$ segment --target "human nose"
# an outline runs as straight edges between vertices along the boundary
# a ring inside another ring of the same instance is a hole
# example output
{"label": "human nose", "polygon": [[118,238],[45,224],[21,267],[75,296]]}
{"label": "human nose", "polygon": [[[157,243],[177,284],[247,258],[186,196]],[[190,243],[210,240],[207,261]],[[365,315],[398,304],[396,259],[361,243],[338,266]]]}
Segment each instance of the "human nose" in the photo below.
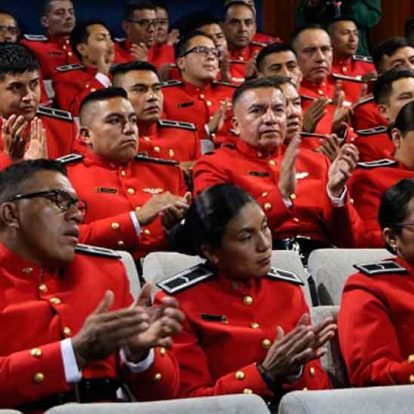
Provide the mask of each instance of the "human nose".
{"label": "human nose", "polygon": [[264,122],[267,123],[275,123],[276,119],[275,113],[274,112],[272,108],[269,108],[265,111],[264,116]]}
{"label": "human nose", "polygon": [[137,136],[137,127],[138,129],[136,122],[133,120],[129,120],[124,123],[123,133],[126,135],[131,135],[136,134]]}
{"label": "human nose", "polygon": [[260,232],[259,235],[257,242],[257,250],[262,252],[268,250],[271,246],[271,237],[270,239],[268,228],[266,228],[266,230]]}

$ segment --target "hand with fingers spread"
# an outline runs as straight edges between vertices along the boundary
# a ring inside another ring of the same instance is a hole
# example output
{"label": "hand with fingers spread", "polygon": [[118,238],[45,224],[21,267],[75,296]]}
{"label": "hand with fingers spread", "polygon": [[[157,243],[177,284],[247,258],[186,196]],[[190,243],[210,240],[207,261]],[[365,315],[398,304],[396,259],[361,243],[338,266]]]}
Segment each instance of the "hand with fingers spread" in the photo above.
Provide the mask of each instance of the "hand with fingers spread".
{"label": "hand with fingers spread", "polygon": [[24,153],[24,160],[37,159],[48,158],[46,132],[46,130],[43,126],[41,119],[35,117],[31,123],[30,134],[30,138],[29,143]]}
{"label": "hand with fingers spread", "polygon": [[110,71],[110,67],[112,63],[104,54],[103,52],[99,57],[97,63],[97,71],[108,76]]}
{"label": "hand with fingers spread", "polygon": [[184,319],[184,314],[178,308],[178,301],[172,297],[164,297],[159,306],[151,306],[151,291],[152,287],[148,282],[143,288],[139,297],[133,307],[144,308],[149,317],[148,326],[146,330],[141,332],[129,341],[127,345],[127,351],[128,359],[133,362],[137,362],[143,359],[147,353],[149,349],[159,346],[170,348],[172,345],[172,336],[180,332],[182,328],[181,324]]}
{"label": "hand with fingers spread", "polygon": [[332,132],[334,133],[342,129],[344,124],[349,122],[351,118],[352,114],[352,106],[345,105],[345,94],[343,90],[337,90],[336,95],[335,93],[334,103],[336,107],[332,123]]}
{"label": "hand with fingers spread", "polygon": [[321,98],[315,99],[304,114],[303,121],[303,130],[306,132],[314,132],[318,123],[323,117],[326,113],[326,108],[329,103],[328,98]]}
{"label": "hand with fingers spread", "polygon": [[182,197],[178,197],[175,202],[168,205],[163,209],[160,213],[162,224],[165,230],[169,231],[183,219],[191,203],[191,199],[192,197],[190,192],[188,192]]}
{"label": "hand with fingers spread", "polygon": [[232,83],[232,78],[230,70],[230,64],[228,56],[228,52],[226,50],[222,51],[221,50],[220,60],[219,58],[220,69],[221,81],[228,82]]}
{"label": "hand with fingers spread", "polygon": [[340,151],[340,143],[338,137],[334,134],[328,134],[325,139],[321,139],[321,145],[316,151],[322,153],[328,157],[331,162],[335,160],[338,155]]}
{"label": "hand with fingers spread", "polygon": [[166,43],[173,46],[178,43],[180,35],[179,30],[177,29],[172,29],[168,34]]}
{"label": "hand with fingers spread", "polygon": [[4,151],[7,156],[13,161],[17,161],[23,158],[26,142],[22,135],[28,124],[22,115],[18,116],[14,114],[7,119],[2,119],[2,134],[4,146]]}
{"label": "hand with fingers spread", "polygon": [[287,148],[284,154],[280,167],[280,172],[278,186],[283,199],[289,199],[291,194],[295,193],[296,187],[296,171],[295,164],[299,151],[300,140],[300,135],[295,135],[292,139]]}
{"label": "hand with fingers spread", "polygon": [[222,128],[228,111],[231,110],[232,106],[231,102],[229,98],[226,99],[221,101],[220,100],[220,105],[218,109],[215,113],[212,118],[207,125],[210,132],[210,133],[214,133],[218,131]]}
{"label": "hand with fingers spread", "polygon": [[256,59],[259,53],[259,51],[256,51],[252,56],[246,63],[245,70],[245,78],[248,79],[254,77],[257,73]]}
{"label": "hand with fingers spread", "polygon": [[91,315],[87,318],[78,334],[72,338],[72,345],[79,368],[81,369],[92,361],[103,359],[130,343],[138,334],[148,329],[150,319],[148,314],[142,307],[136,306],[115,310],[110,310],[113,304],[114,296],[112,291],[106,291],[102,300]]}
{"label": "hand with fingers spread", "polygon": [[142,42],[141,42],[137,44],[132,44],[132,45],[130,49],[130,53],[134,60],[141,61],[147,61],[148,59],[148,47]]}
{"label": "hand with fingers spread", "polygon": [[331,165],[328,172],[329,181],[328,182],[328,189],[331,195],[335,197],[340,197],[343,192],[347,180],[351,177],[352,173],[356,167],[358,162],[359,156],[357,148],[352,144],[344,144],[340,150],[338,155]]}

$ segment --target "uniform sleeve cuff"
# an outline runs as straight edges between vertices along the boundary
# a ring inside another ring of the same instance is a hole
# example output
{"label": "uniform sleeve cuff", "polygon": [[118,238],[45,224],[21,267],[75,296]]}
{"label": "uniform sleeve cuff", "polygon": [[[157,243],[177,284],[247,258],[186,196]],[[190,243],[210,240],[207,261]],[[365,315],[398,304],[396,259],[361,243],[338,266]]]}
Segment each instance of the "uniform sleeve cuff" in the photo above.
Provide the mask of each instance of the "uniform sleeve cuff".
{"label": "uniform sleeve cuff", "polygon": [[135,213],[131,211],[130,214],[131,219],[136,232],[137,236],[139,236],[141,232],[141,227],[139,222],[137,218]]}
{"label": "uniform sleeve cuff", "polygon": [[127,368],[131,373],[135,373],[135,374],[143,372],[150,368],[150,367],[153,363],[155,358],[154,349],[151,348],[146,358],[138,363],[134,363],[127,360],[127,356],[124,348],[123,347],[120,351],[120,357],[121,361]]}
{"label": "uniform sleeve cuff", "polygon": [[78,367],[76,359],[73,348],[71,339],[68,338],[60,342],[63,362],[64,368],[65,378],[68,383],[74,383],[79,382],[82,378],[82,374]]}
{"label": "uniform sleeve cuff", "polygon": [[327,188],[327,192],[328,196],[331,201],[333,206],[336,207],[342,207],[345,205],[346,201],[347,192],[347,188],[345,187],[340,197],[334,197],[330,192],[328,186]]}

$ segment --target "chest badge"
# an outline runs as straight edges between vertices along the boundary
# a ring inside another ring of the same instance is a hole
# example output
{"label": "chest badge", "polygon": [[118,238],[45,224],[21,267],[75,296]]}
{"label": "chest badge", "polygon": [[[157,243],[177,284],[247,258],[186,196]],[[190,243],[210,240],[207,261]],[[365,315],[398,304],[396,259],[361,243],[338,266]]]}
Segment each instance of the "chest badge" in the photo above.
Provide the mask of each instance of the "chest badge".
{"label": "chest badge", "polygon": [[308,175],[309,177],[309,173],[307,172],[300,172],[296,173],[296,179],[298,179],[298,180],[306,178]]}
{"label": "chest badge", "polygon": [[162,193],[164,190],[161,188],[146,188],[142,189],[143,192],[148,193],[154,195]]}

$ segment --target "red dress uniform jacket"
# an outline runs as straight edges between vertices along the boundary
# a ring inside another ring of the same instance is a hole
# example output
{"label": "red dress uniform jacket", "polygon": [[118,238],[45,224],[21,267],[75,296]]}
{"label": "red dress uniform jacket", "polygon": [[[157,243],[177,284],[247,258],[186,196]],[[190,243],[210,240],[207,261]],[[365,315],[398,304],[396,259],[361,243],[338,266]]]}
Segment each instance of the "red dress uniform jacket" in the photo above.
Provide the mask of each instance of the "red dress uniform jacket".
{"label": "red dress uniform jacket", "polygon": [[190,123],[167,120],[159,120],[158,122],[154,122],[149,125],[140,122],[138,123],[140,136],[139,152],[145,151],[148,156],[157,158],[168,159],[180,162],[193,161],[199,158],[201,154],[200,147],[200,141],[194,124]]}
{"label": "red dress uniform jacket", "polygon": [[392,157],[395,151],[395,147],[389,135],[385,126],[380,125],[379,127],[356,131],[357,137],[354,138],[353,143],[358,148],[359,154],[359,160],[363,162],[379,160],[379,159]]}
{"label": "red dress uniform jacket", "polygon": [[327,192],[329,161],[324,155],[304,149],[300,150],[296,165],[297,188],[292,207],[288,208],[282,198],[278,188],[279,172],[282,155],[280,150],[271,155],[267,156],[245,142],[239,138],[235,147],[221,147],[213,153],[202,156],[196,163],[193,170],[194,184],[194,190],[196,194],[213,185],[225,183],[229,183],[237,185],[250,193],[264,210],[268,217],[269,225],[274,239],[281,239],[301,235],[317,240],[326,241],[342,246],[353,246],[361,226],[358,216],[351,204],[347,201],[344,207],[334,208]]}
{"label": "red dress uniform jacket", "polygon": [[71,112],[73,116],[79,116],[80,105],[83,99],[90,93],[96,90],[107,87],[96,78],[97,70],[92,68],[87,68],[80,64],[58,67],[57,69],[58,73],[54,77],[53,85],[59,107],[67,111]]}
{"label": "red dress uniform jacket", "polygon": [[[388,270],[384,269],[384,262],[380,262],[377,266],[370,266],[369,274],[365,271],[352,276],[347,281],[345,286],[338,318],[339,338],[350,381],[353,386],[362,386],[404,384],[413,384],[414,380],[414,335],[413,315],[414,299],[414,266],[400,258],[389,262]],[[380,271],[373,274],[373,269]]]}
{"label": "red dress uniform jacket", "polygon": [[[77,126],[71,114],[65,111],[53,108],[41,107],[40,105],[36,115],[41,119],[46,130],[48,157],[53,159],[75,152],[83,152],[82,146],[77,139]],[[11,165],[11,160],[3,151],[4,148],[3,139],[0,139],[0,171]],[[23,138],[28,142],[29,136],[30,124],[27,129],[23,134]]]}
{"label": "red dress uniform jacket", "polygon": [[[342,79],[342,87],[348,99],[353,103],[359,100],[364,83],[360,81],[362,76],[369,73],[376,73],[375,67],[372,62],[371,58],[364,56],[355,55],[344,60],[334,59],[332,66],[332,72],[334,76],[339,75],[337,79]],[[354,78],[354,82],[352,79],[347,80],[346,77]]]}
{"label": "red dress uniform jacket", "polygon": [[87,151],[85,158],[78,156],[71,162],[67,162],[68,177],[76,190],[79,198],[87,202],[87,210],[80,237],[81,242],[105,247],[121,249],[130,251],[136,259],[142,257],[150,251],[166,249],[166,240],[160,217],[147,226],[141,226],[141,233],[138,237],[130,215],[131,211],[138,210],[155,194],[160,194],[166,191],[182,196],[186,190],[183,176],[181,170],[169,161],[159,160],[143,157],[138,157],[126,165],[118,165]]}
{"label": "red dress uniform jacket", "polygon": [[[195,285],[186,282],[187,286],[179,286],[174,295],[180,303],[180,308],[185,314],[184,329],[174,338],[173,353],[178,361],[181,373],[180,397],[193,397],[240,393],[254,393],[266,398],[274,394],[263,379],[256,365],[262,362],[275,338],[275,326],[280,325],[286,333],[293,329],[302,315],[309,312],[301,289],[297,284],[298,278],[289,272],[291,276],[291,281],[279,279],[275,269],[267,277],[233,281],[224,274],[211,275]],[[320,364],[319,359],[306,364],[299,379],[292,383],[281,384],[283,391],[302,389],[321,389],[330,387],[328,379]],[[186,280],[191,280],[194,275],[185,273]],[[160,298],[165,294],[159,293],[156,299]]]}
{"label": "red dress uniform jacket", "polygon": [[[200,138],[206,138],[205,126],[218,109],[221,101],[227,99],[231,99],[235,89],[235,86],[227,83],[217,82],[210,83],[203,87],[198,87],[185,81],[172,81],[163,83],[162,91],[164,95],[164,113],[167,119],[173,119],[178,121],[191,122],[195,124]],[[228,114],[225,122],[221,130],[224,133],[231,128],[231,120],[232,114]]]}
{"label": "red dress uniform jacket", "polygon": [[283,43],[283,41],[281,38],[270,35],[266,33],[260,32],[256,32],[256,33],[253,38],[253,42],[256,43],[270,44],[275,43]]}
{"label": "red dress uniform jacket", "polygon": [[386,119],[380,115],[377,104],[375,102],[372,96],[368,96],[361,100],[356,104],[354,106],[354,110],[352,118],[352,124],[355,130],[361,130],[373,128],[380,126],[388,126],[388,123]]}
{"label": "red dress uniform jacket", "polygon": [[73,52],[70,45],[69,37],[53,37],[49,38],[43,35],[24,35],[21,43],[33,51],[40,63],[42,73],[45,79],[52,79],[56,71],[57,67],[77,63],[79,62],[76,56]]}
{"label": "red dress uniform jacket", "polygon": [[359,247],[376,248],[380,248],[384,247],[384,242],[377,218],[379,208],[382,195],[387,189],[402,179],[407,178],[414,178],[414,171],[407,168],[393,159],[385,159],[364,163],[360,163],[358,169],[354,171],[349,183],[350,195],[354,201],[354,205],[365,225],[364,237],[360,240]]}
{"label": "red dress uniform jacket", "polygon": [[[86,319],[95,309],[102,299],[106,290],[111,289],[114,293],[114,303],[112,309],[118,309],[130,306],[133,300],[129,292],[129,285],[122,262],[113,257],[102,257],[78,252],[73,261],[60,270],[52,271],[16,255],[4,246],[0,244],[0,284],[1,288],[0,303],[0,394],[0,406],[10,408],[17,405],[35,402],[50,395],[70,391],[70,385],[66,382],[60,344],[63,339],[76,335],[83,325]],[[120,371],[119,358],[114,355],[107,358],[89,363],[82,371],[82,378],[115,378],[123,371],[138,398],[146,400],[173,397],[178,390],[178,371],[174,359],[163,351],[163,355],[157,350],[153,366],[141,374],[129,374],[124,366]],[[157,382],[152,380],[157,372],[162,372],[162,380]]]}

